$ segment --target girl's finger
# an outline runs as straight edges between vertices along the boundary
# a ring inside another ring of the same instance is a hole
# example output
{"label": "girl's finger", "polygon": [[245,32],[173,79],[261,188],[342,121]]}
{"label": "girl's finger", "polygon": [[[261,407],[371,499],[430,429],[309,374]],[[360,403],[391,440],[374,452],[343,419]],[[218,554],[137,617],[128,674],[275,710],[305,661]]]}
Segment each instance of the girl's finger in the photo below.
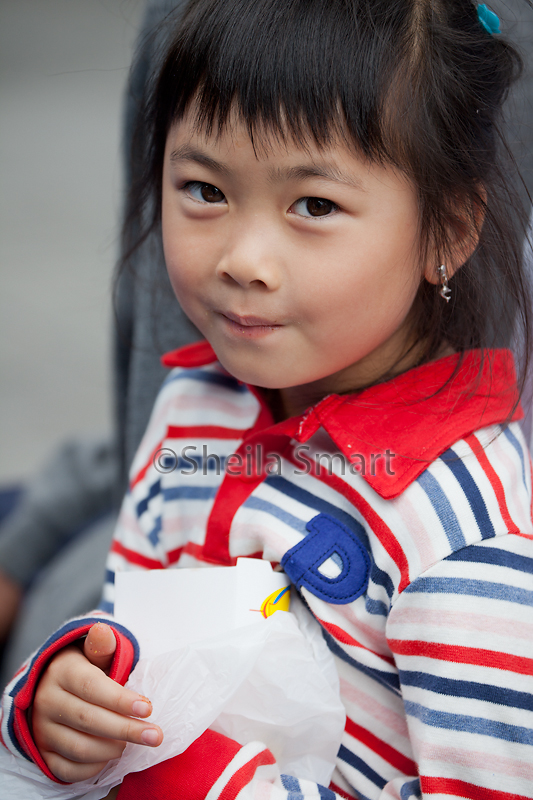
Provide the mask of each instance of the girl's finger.
{"label": "girl's finger", "polygon": [[125,741],[101,738],[83,733],[63,725],[51,724],[49,728],[47,738],[54,745],[45,749],[45,752],[53,752],[67,760],[82,764],[90,764],[105,763],[112,759],[120,757],[126,745]]}
{"label": "girl's finger", "polygon": [[57,698],[56,691],[61,690],[90,704],[104,708],[122,715],[145,718],[151,715],[152,709],[150,701],[137,693],[125,688],[107,676],[99,668],[88,662],[84,655],[79,652],[75,647],[69,652],[65,651],[56,658],[49,666],[44,680],[50,681],[51,694],[43,697],[50,711],[55,707],[60,710],[65,704],[68,708],[69,697]]}
{"label": "girl's finger", "polygon": [[[50,708],[47,715],[49,722],[97,737],[152,746],[158,746],[164,738],[161,729],[157,726],[110,710],[101,706],[88,703],[71,694],[68,698],[68,703],[60,702],[56,708]],[[43,726],[41,735],[50,741],[47,729]]]}
{"label": "girl's finger", "polygon": [[107,625],[103,623],[95,623],[90,629],[83,645],[83,652],[85,656],[92,664],[105,671],[111,666],[112,659],[116,649],[116,640],[112,629]]}
{"label": "girl's finger", "polygon": [[43,751],[42,754],[46,764],[54,776],[60,780],[69,783],[85,780],[94,777],[105,767],[107,762],[88,764],[83,764],[71,761],[56,753]]}

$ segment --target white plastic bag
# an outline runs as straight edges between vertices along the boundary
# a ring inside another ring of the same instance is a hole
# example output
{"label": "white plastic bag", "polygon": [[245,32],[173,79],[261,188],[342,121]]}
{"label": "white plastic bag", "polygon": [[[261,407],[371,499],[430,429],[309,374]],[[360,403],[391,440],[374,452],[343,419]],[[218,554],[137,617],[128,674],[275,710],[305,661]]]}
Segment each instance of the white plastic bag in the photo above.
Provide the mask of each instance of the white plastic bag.
{"label": "white plastic bag", "polygon": [[291,612],[280,611],[251,625],[185,644],[149,658],[141,658],[126,685],[151,699],[154,708],[150,720],[160,725],[166,735],[158,749],[128,744],[121,758],[110,762],[97,778],[67,786],[52,783],[33,765],[16,758],[0,747],[0,783],[4,800],[46,800],[50,798],[100,800],[130,772],[142,770],[181,753],[209,727],[225,734],[242,744],[260,740],[272,750],[281,772],[312,780],[327,786],[330,780],[345,724],[345,712],[340,700],[337,674],[332,657],[322,637],[319,625],[297,599],[292,601]]}
{"label": "white plastic bag", "polygon": [[314,781],[326,787],[330,782],[345,725],[345,710],[340,700],[338,676],[332,656],[323,638],[320,626],[296,596],[291,602],[291,612],[297,620],[300,636],[296,636],[288,622],[292,615],[276,613],[270,624],[277,622],[284,631],[273,635],[271,646],[264,650],[253,669],[211,727],[242,744],[252,741],[260,741],[267,745],[275,757],[281,773]]}

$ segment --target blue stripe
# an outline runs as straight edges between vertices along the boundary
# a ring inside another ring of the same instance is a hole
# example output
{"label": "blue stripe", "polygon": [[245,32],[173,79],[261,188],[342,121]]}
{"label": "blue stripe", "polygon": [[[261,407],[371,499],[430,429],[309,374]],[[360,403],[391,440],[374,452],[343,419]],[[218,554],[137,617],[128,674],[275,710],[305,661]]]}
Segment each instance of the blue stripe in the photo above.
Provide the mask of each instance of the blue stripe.
{"label": "blue stripe", "polygon": [[533,592],[503,584],[471,579],[465,579],[440,577],[438,578],[418,578],[403,591],[408,592],[417,592],[434,594],[439,593],[457,595],[468,595],[512,602],[522,605],[528,605],[533,606]]}
{"label": "blue stripe", "polygon": [[305,536],[308,532],[306,528],[307,522],[299,519],[283,509],[267,501],[252,495],[243,503],[244,507],[268,513],[275,517]]}
{"label": "blue stripe", "polygon": [[[280,777],[283,786],[289,793],[287,800],[304,800],[304,796],[298,779],[292,776],[282,774]],[[331,790],[318,784],[316,784],[319,794],[320,800],[336,800],[336,794]]]}
{"label": "blue stripe", "polygon": [[449,448],[440,458],[445,463],[456,478],[460,485],[471,508],[479,528],[482,539],[490,538],[495,536],[495,532],[486,507],[484,500],[480,491],[472,476],[468,470],[463,460],[459,458],[453,449]]}
{"label": "blue stripe", "polygon": [[106,568],[105,575],[105,583],[114,584],[115,582],[115,575],[114,571],[107,569]]}
{"label": "blue stripe", "polygon": [[154,547],[159,543],[159,534],[162,528],[162,518],[160,514],[155,522],[155,524],[148,536],[148,538]]}
{"label": "blue stripe", "polygon": [[329,633],[323,628],[322,633],[328,647],[333,654],[348,664],[377,682],[390,691],[400,695],[400,685],[399,678],[396,672],[388,672],[369,667],[357,661],[346,653],[345,651]]}
{"label": "blue stripe", "polygon": [[288,791],[288,795],[287,800],[305,800],[299,782],[295,777],[287,775],[280,775],[283,787]]}
{"label": "blue stripe", "polygon": [[425,492],[443,527],[451,547],[454,550],[466,546],[466,541],[456,515],[447,497],[435,477],[427,470],[421,474],[417,480],[419,484]]}
{"label": "blue stripe", "polygon": [[110,601],[104,600],[102,599],[99,604],[98,608],[103,611],[112,614],[114,613],[114,603]]}
{"label": "blue stripe", "polygon": [[494,720],[433,710],[416,703],[405,700],[404,705],[406,714],[419,719],[422,723],[432,727],[469,733],[477,735],[483,735],[506,741],[533,746],[533,729],[512,725]]}
{"label": "blue stripe", "polygon": [[400,791],[400,800],[410,800],[410,798],[417,798],[417,800],[421,800],[420,778],[415,779],[403,784]]}
{"label": "blue stripe", "polygon": [[[359,790],[355,790],[357,791],[357,800],[374,800],[374,798],[372,798],[372,799],[365,795]],[[337,795],[335,795],[335,798],[337,798]]]}
{"label": "blue stripe", "polygon": [[522,474],[524,486],[528,488],[525,469],[524,456],[523,450],[519,442],[510,429],[510,427],[505,427],[503,432],[508,440],[516,450],[519,456],[522,468]]}
{"label": "blue stripe", "polygon": [[533,711],[533,694],[504,688],[488,684],[444,678],[423,672],[407,671],[400,670],[399,674],[401,686],[413,686],[442,695],[475,699],[509,707]]}
{"label": "blue stripe", "polygon": [[245,384],[240,384],[237,380],[231,376],[216,372],[211,372],[204,369],[186,369],[185,371],[177,373],[171,373],[165,381],[164,385],[171,383],[177,380],[190,379],[214,385],[228,388],[240,394],[247,393],[248,389]]}
{"label": "blue stripe", "polygon": [[365,608],[367,612],[374,615],[387,616],[389,612],[390,608],[390,604],[386,604],[382,601],[367,596],[365,599]]}
{"label": "blue stripe", "polygon": [[445,560],[450,561],[463,561],[487,564],[505,567],[526,573],[533,574],[533,559],[525,556],[496,548],[472,545],[456,552],[447,557]]}
{"label": "blue stripe", "polygon": [[147,510],[150,500],[159,494],[161,490],[161,484],[159,479],[150,488],[147,496],[142,500],[138,503],[136,509],[137,517],[141,517],[143,513]]}
{"label": "blue stripe", "polygon": [[372,769],[359,757],[346,748],[344,745],[341,745],[338,754],[338,758],[347,763],[351,766],[356,769],[369,780],[381,789],[382,789],[388,781],[385,779]]}
{"label": "blue stripe", "polygon": [[165,502],[179,499],[202,500],[212,499],[216,494],[218,490],[218,486],[214,487],[194,486],[179,486],[177,487],[171,487],[163,489],[163,498]]}
{"label": "blue stripe", "polygon": [[301,488],[281,476],[273,475],[267,477],[264,482],[279,492],[320,513],[326,513],[348,526],[363,543],[369,555],[371,563],[371,578],[373,582],[383,587],[391,599],[394,592],[394,586],[391,577],[376,565],[372,558],[372,553],[367,533],[362,525],[353,517],[339,508]]}

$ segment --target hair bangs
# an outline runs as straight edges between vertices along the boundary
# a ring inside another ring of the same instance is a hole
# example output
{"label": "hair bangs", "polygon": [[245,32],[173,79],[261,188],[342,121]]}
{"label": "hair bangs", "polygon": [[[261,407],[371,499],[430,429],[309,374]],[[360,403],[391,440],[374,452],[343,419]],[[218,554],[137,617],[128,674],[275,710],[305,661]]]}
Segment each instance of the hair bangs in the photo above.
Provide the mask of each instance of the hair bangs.
{"label": "hair bangs", "polygon": [[403,22],[390,12],[391,2],[386,3],[388,14],[377,15],[374,2],[372,15],[365,13],[366,0],[356,4],[347,0],[288,0],[282,5],[274,0],[261,0],[214,4],[205,0],[191,5],[179,25],[172,49],[168,54],[159,79],[157,109],[165,109],[165,119],[160,119],[160,127],[166,130],[191,109],[200,128],[215,135],[237,118],[247,126],[251,139],[257,147],[264,147],[269,137],[283,141],[292,140],[304,148],[310,141],[321,149],[333,142],[345,141],[371,160],[399,162],[392,143],[398,141],[397,135],[385,141],[382,110],[395,69],[391,48],[386,45],[391,31],[384,31],[382,35],[368,35],[368,28],[380,20],[388,28]]}

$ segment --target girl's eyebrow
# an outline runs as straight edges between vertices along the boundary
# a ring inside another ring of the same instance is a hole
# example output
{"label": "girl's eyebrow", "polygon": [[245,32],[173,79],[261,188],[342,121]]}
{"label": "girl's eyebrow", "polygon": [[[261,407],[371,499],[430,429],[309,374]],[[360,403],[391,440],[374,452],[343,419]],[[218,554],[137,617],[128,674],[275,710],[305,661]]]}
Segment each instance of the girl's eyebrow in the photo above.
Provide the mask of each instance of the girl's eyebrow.
{"label": "girl's eyebrow", "polygon": [[[336,166],[329,164],[317,164],[305,165],[282,168],[271,167],[270,172],[271,181],[278,182],[304,180],[312,178],[323,178],[327,180],[349,186],[363,192],[367,191],[362,181],[356,177],[341,171]],[[171,164],[175,164],[181,161],[190,161],[201,165],[223,175],[229,175],[231,170],[223,164],[190,144],[184,144],[171,152],[169,159]]]}
{"label": "girl's eyebrow", "polygon": [[189,144],[184,144],[171,152],[169,159],[171,164],[175,164],[180,161],[190,161],[199,164],[220,174],[228,175],[231,171],[225,166],[211,157]]}
{"label": "girl's eyebrow", "polygon": [[337,183],[347,185],[360,191],[367,192],[366,188],[361,180],[354,176],[339,170],[336,166],[328,164],[315,164],[311,165],[300,165],[284,168],[273,168],[271,171],[271,176],[274,181],[279,181],[302,180],[319,177]]}

